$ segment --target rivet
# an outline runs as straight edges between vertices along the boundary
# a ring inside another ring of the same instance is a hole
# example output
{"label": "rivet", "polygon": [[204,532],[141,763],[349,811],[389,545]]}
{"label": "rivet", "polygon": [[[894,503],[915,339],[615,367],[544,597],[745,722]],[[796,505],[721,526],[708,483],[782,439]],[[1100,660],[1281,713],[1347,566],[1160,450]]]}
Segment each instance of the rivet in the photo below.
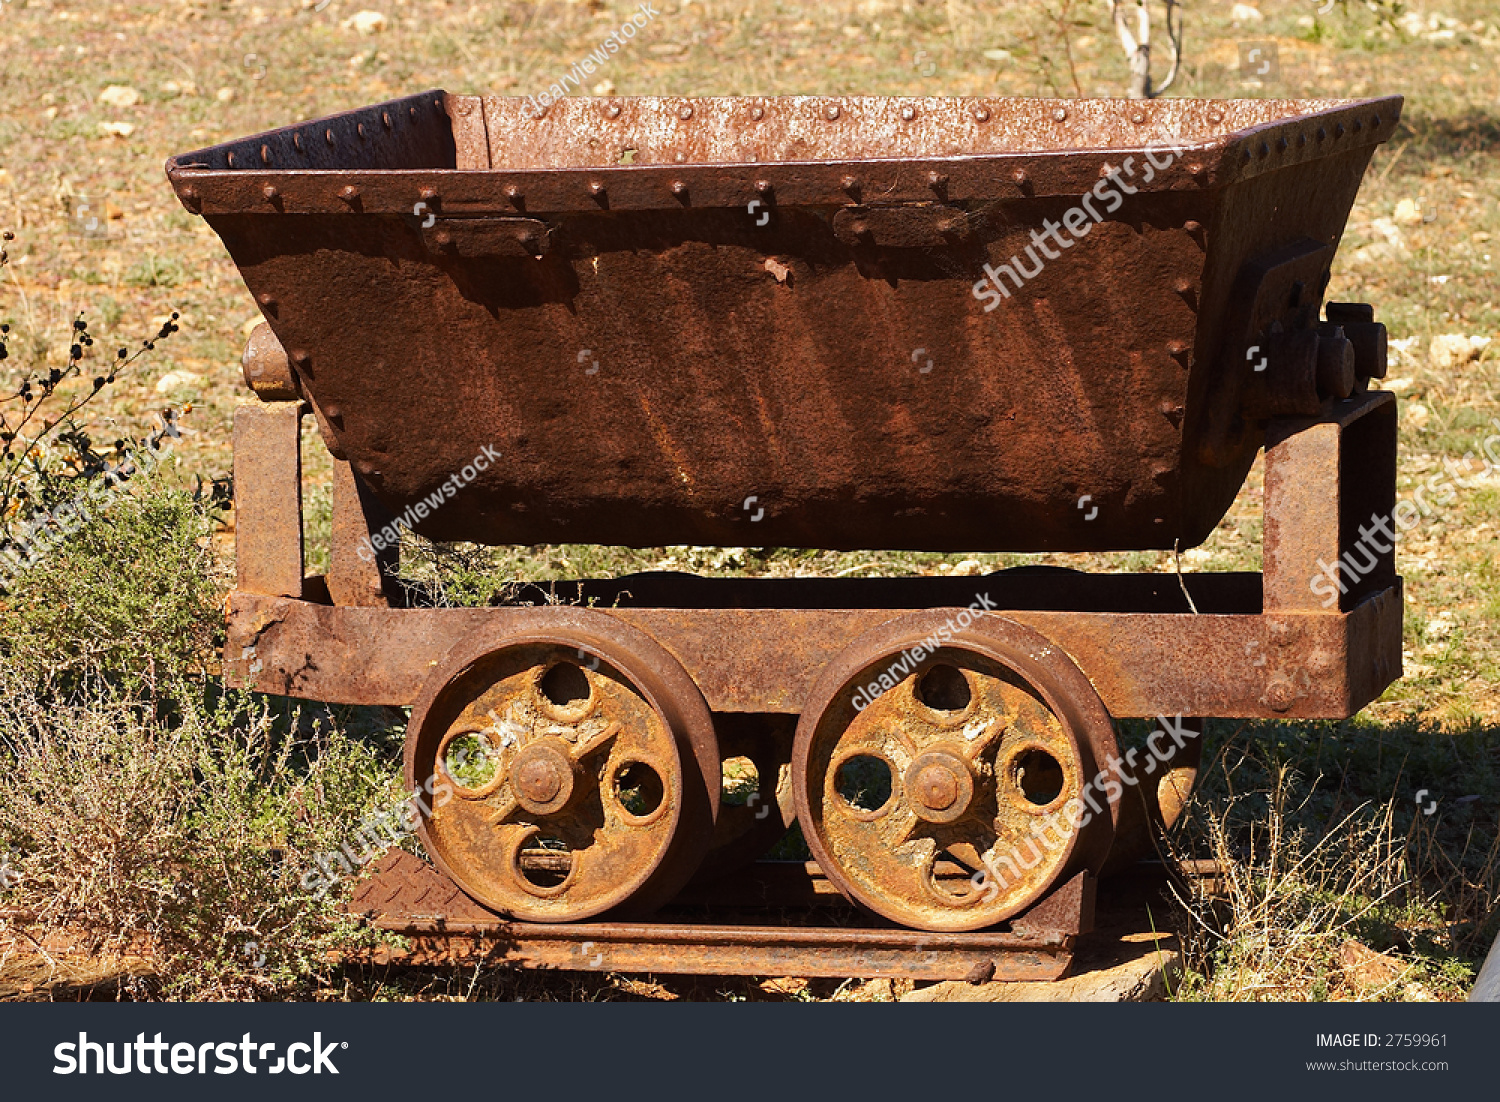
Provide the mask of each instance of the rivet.
{"label": "rivet", "polygon": [[1285,152],[1289,147],[1289,143],[1286,137],[1284,136],[1278,139],[1276,146],[1278,152]]}
{"label": "rivet", "polygon": [[1224,114],[1220,111],[1212,111],[1208,117],[1208,121],[1212,124],[1216,125],[1221,124],[1224,120]]}
{"label": "rivet", "polygon": [[409,108],[409,115],[414,122],[417,118],[417,109],[414,105]]}
{"label": "rivet", "polygon": [[683,106],[678,113],[680,119],[687,120],[691,118],[693,113],[693,110],[691,106]]}
{"label": "rivet", "polygon": [[1018,187],[1024,188],[1029,183],[1029,174],[1023,169],[1017,168],[1012,174],[1012,178]]}
{"label": "rivet", "polygon": [[990,117],[990,113],[987,108],[980,106],[974,109],[973,116],[977,121],[982,123],[987,121]]}
{"label": "rivet", "polygon": [[1270,147],[1268,143],[1262,142],[1258,149],[1258,156],[1263,159],[1269,155],[1270,151]]}
{"label": "rivet", "polygon": [[1190,345],[1184,341],[1179,339],[1175,339],[1168,342],[1166,346],[1168,352],[1173,356],[1179,356],[1189,351]]}
{"label": "rivet", "polygon": [[1377,114],[1372,117],[1372,127],[1378,129],[1381,125],[1381,116]]}
{"label": "rivet", "polygon": [[279,191],[274,185],[266,184],[262,189],[263,195],[267,201],[274,203],[279,199]]}
{"label": "rivet", "polygon": [[444,228],[438,230],[434,236],[435,243],[441,247],[445,247],[451,244],[451,234],[448,229]]}
{"label": "rivet", "polygon": [[358,200],[360,196],[360,190],[357,186],[351,185],[346,185],[340,192],[340,196],[348,203],[352,204]]}
{"label": "rivet", "polygon": [[473,103],[469,100],[460,100],[457,106],[458,113],[462,116],[469,116],[473,110]]}
{"label": "rivet", "polygon": [[1360,120],[1357,119],[1352,122],[1352,129],[1355,134],[1361,132],[1363,125]]}
{"label": "rivet", "polygon": [[1346,129],[1342,123],[1337,123],[1334,132],[1336,138],[1342,138],[1346,132]]}
{"label": "rivet", "polygon": [[842,190],[852,197],[857,197],[860,187],[857,177],[850,175],[842,178],[841,184]]}
{"label": "rivet", "polygon": [[296,132],[293,136],[293,146],[299,153],[304,151],[301,132]]}
{"label": "rivet", "polygon": [[610,103],[605,107],[605,113],[608,118],[614,119],[619,117],[621,113],[621,109],[618,104]]}
{"label": "rivet", "polygon": [[300,368],[304,368],[310,363],[310,356],[305,350],[293,349],[290,355],[291,361]]}
{"label": "rivet", "polygon": [[271,151],[268,145],[262,144],[260,151],[260,156],[263,163],[269,165],[271,162]]}
{"label": "rivet", "polygon": [[1303,132],[1299,132],[1296,143],[1299,149],[1304,148],[1307,143],[1307,135]]}
{"label": "rivet", "polygon": [[840,115],[840,108],[836,105],[829,105],[825,111],[825,115],[830,121],[837,120]]}
{"label": "rivet", "polygon": [[686,195],[688,191],[688,186],[685,181],[678,180],[671,183],[670,189],[674,195],[680,198]]}
{"label": "rivet", "polygon": [[591,181],[588,186],[589,193],[597,199],[605,194],[606,190],[605,185],[598,181]]}
{"label": "rivet", "polygon": [[1138,111],[1131,115],[1131,120],[1134,124],[1139,125],[1145,124],[1146,116],[1144,112]]}
{"label": "rivet", "polygon": [[933,191],[941,193],[946,190],[949,180],[947,175],[934,171],[930,171],[928,175],[928,185]]}
{"label": "rivet", "polygon": [[362,140],[365,140],[366,135],[363,123],[358,123],[356,128],[358,137]]}
{"label": "rivet", "polygon": [[914,120],[916,116],[916,111],[912,106],[906,105],[901,108],[901,115],[902,119],[909,122]]}
{"label": "rivet", "polygon": [[439,193],[435,187],[425,187],[420,190],[419,196],[422,201],[429,203],[435,203],[439,198]]}
{"label": "rivet", "polygon": [[1180,278],[1174,283],[1173,288],[1176,293],[1180,295],[1186,295],[1192,291],[1193,285],[1191,281],[1185,278]]}
{"label": "rivet", "polygon": [[226,163],[228,167],[234,167],[236,162],[235,154],[231,151],[226,154]]}
{"label": "rivet", "polygon": [[261,306],[269,311],[274,312],[277,306],[277,301],[273,295],[263,292],[257,296],[257,301]]}
{"label": "rivet", "polygon": [[765,112],[764,108],[758,105],[753,107],[752,107],[750,112],[751,118],[758,121],[764,118]]}
{"label": "rivet", "polygon": [[331,128],[325,129],[325,141],[329,146],[333,146],[337,143],[333,132]]}
{"label": "rivet", "polygon": [[773,190],[773,186],[770,181],[761,179],[755,182],[755,189],[759,194],[764,195],[770,194]]}
{"label": "rivet", "polygon": [[1326,128],[1320,127],[1317,131],[1315,136],[1317,141],[1320,142],[1326,141],[1327,136]]}
{"label": "rivet", "polygon": [[1189,173],[1194,179],[1201,179],[1207,176],[1207,170],[1203,164],[1196,162],[1191,162],[1186,166]]}
{"label": "rivet", "polygon": [[1054,121],[1061,122],[1065,121],[1067,118],[1067,113],[1066,109],[1060,107],[1055,109],[1052,116]]}
{"label": "rivet", "polygon": [[394,127],[389,112],[382,112],[382,121],[383,125],[387,130],[391,130]]}
{"label": "rivet", "polygon": [[521,190],[518,186],[512,184],[506,186],[504,190],[505,197],[514,205],[519,206],[524,202],[524,196]]}

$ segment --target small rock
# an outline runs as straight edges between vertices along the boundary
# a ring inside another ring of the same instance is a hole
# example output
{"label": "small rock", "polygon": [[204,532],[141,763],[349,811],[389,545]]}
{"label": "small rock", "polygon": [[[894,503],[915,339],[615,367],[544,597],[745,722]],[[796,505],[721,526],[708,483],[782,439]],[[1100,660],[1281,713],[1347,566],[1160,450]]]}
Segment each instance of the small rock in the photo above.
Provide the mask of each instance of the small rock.
{"label": "small rock", "polygon": [[133,124],[122,122],[101,122],[98,127],[100,132],[104,136],[123,138],[129,138],[134,132],[135,128]]}
{"label": "small rock", "polygon": [[1381,388],[1398,395],[1402,394],[1410,390],[1416,385],[1414,379],[1401,377],[1403,378],[1390,378],[1380,381]]}
{"label": "small rock", "polygon": [[977,576],[983,573],[983,566],[979,561],[972,559],[965,559],[954,565],[951,572],[951,576]]}
{"label": "small rock", "polygon": [[591,90],[593,95],[598,96],[606,96],[613,95],[615,91],[615,86],[610,80],[605,79],[593,86]]}
{"label": "small rock", "polygon": [[168,80],[161,84],[159,90],[161,94],[172,97],[183,96],[193,96],[197,94],[197,88],[195,82],[185,81]]}
{"label": "small rock", "polygon": [[997,62],[1006,62],[1012,59],[1012,55],[1010,51],[1003,49],[991,49],[983,51],[983,56],[985,59]]}
{"label": "small rock", "polygon": [[200,376],[193,372],[181,369],[166,372],[156,383],[155,389],[158,394],[166,394],[172,391],[193,385],[200,380]]}
{"label": "small rock", "polygon": [[1430,412],[1426,406],[1420,403],[1412,403],[1405,407],[1404,416],[1408,423],[1414,428],[1420,429],[1430,420]]}
{"label": "small rock", "polygon": [[1413,226],[1420,225],[1423,221],[1423,213],[1418,202],[1409,198],[1403,198],[1397,203],[1391,219],[1399,226]]}
{"label": "small rock", "polygon": [[235,90],[228,87],[222,87],[216,92],[215,97],[218,102],[225,103],[231,102],[235,97]]}
{"label": "small rock", "polygon": [[1491,338],[1480,336],[1466,336],[1462,334],[1444,334],[1433,337],[1429,350],[1429,359],[1433,367],[1441,370],[1456,368],[1479,358],[1483,351],[1491,342]]}
{"label": "small rock", "polygon": [[118,108],[130,108],[140,103],[141,95],[137,90],[131,87],[122,85],[109,85],[101,92],[99,99],[101,103]]}
{"label": "small rock", "polygon": [[1232,21],[1236,23],[1259,23],[1263,21],[1263,15],[1256,7],[1242,3],[1234,3],[1231,12]]}
{"label": "small rock", "polygon": [[370,10],[363,10],[344,20],[341,26],[347,29],[351,28],[361,35],[369,35],[384,32],[388,26],[387,17],[382,13]]}
{"label": "small rock", "polygon": [[778,283],[787,283],[791,274],[791,269],[787,266],[782,264],[773,258],[769,257],[764,261],[764,268],[774,276]]}

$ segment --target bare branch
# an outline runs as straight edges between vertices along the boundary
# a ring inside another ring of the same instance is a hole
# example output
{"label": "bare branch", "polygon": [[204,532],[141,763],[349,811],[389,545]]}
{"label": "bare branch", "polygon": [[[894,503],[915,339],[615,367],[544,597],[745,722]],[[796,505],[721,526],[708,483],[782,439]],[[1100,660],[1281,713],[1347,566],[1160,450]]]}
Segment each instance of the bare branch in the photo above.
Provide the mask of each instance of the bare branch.
{"label": "bare branch", "polygon": [[1183,16],[1180,0],[1166,0],[1167,11],[1166,16],[1168,38],[1171,48],[1171,59],[1169,71],[1163,83],[1150,94],[1153,98],[1165,93],[1175,81],[1179,71],[1183,50]]}

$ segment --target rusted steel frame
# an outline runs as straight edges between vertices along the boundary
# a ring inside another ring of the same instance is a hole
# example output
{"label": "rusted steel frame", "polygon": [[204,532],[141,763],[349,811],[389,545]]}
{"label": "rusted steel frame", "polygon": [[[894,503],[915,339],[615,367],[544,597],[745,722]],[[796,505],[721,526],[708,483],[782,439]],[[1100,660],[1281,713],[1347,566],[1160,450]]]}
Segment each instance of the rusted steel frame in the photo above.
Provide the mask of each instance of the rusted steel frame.
{"label": "rusted steel frame", "polygon": [[[1077,661],[1114,716],[1199,715],[1250,717],[1346,718],[1378,695],[1400,669],[1401,596],[1397,585],[1366,598],[1347,613],[1290,611],[1267,614],[1116,613],[998,610],[1050,638]],[[226,670],[232,683],[273,693],[344,703],[412,704],[430,672],[455,644],[482,625],[500,623],[520,609],[378,609],[336,608],[239,592],[231,595]],[[624,608],[605,610],[652,635],[684,664],[715,711],[799,713],[812,682],[827,662],[859,635],[913,608],[898,599],[887,609]],[[260,669],[238,656],[252,646]],[[1097,578],[1129,586],[1129,575]],[[981,593],[987,579],[970,579]]]}
{"label": "rusted steel frame", "polygon": [[390,543],[377,550],[373,538],[395,519],[344,460],[334,459],[329,573],[326,581],[331,599],[335,605],[386,608],[400,603],[400,591],[395,579],[399,569],[398,544]]}
{"label": "rusted steel frame", "polygon": [[299,598],[303,595],[303,551],[300,442],[301,403],[294,401],[241,405],[235,410],[233,444],[237,586],[240,591],[274,597]]}
{"label": "rusted steel frame", "polygon": [[[1341,402],[1324,418],[1273,420],[1266,442],[1264,554],[1264,600],[1267,611],[1347,611],[1369,595],[1395,584],[1394,525],[1396,462],[1396,401],[1392,394],[1380,390]],[[1362,571],[1358,581],[1342,575],[1350,563]],[[1392,531],[1389,540],[1377,530],[1381,523]],[[1340,578],[1348,592],[1339,593]],[[1392,676],[1399,676],[1399,661]]]}
{"label": "rusted steel frame", "polygon": [[[788,206],[844,205],[867,195],[891,202],[993,202],[997,179],[1006,179],[1009,195],[1026,198],[1082,195],[1127,154],[1139,155],[1174,122],[1182,123],[1190,153],[1162,169],[1145,189],[1193,191],[1221,187],[1387,140],[1399,117],[1401,100],[1319,101],[1324,110],[1302,115],[1308,101],[1272,101],[1282,116],[1262,112],[1240,129],[1227,132],[1223,114],[1234,102],[1178,101],[1158,119],[1128,122],[1118,104],[1105,101],[1068,103],[1074,119],[1057,122],[1055,104],[997,99],[927,101],[852,97],[714,100],[619,100],[635,117],[612,124],[605,101],[554,106],[544,127],[567,125],[559,112],[576,114],[577,132],[596,138],[606,126],[620,141],[595,141],[598,150],[629,143],[643,125],[688,111],[693,120],[673,146],[689,163],[589,164],[581,157],[563,164],[527,156],[525,134],[539,125],[526,117],[525,99],[485,98],[487,129],[517,135],[506,155],[525,167],[482,169],[477,131],[466,121],[459,126],[459,151],[446,116],[471,99],[434,92],[407,99],[397,113],[417,111],[422,139],[393,140],[371,123],[394,105],[380,105],[181,155],[168,161],[168,175],[187,209],[207,215],[263,210],[285,213],[379,213],[409,215],[425,189],[440,197],[442,214],[663,209],[690,207],[744,208],[752,200]],[[788,161],[769,137],[745,150],[723,151],[724,140],[693,140],[692,129],[717,112],[748,116],[759,106],[763,112],[820,113],[835,154]],[[973,132],[965,144],[950,130],[932,137],[919,128],[907,148],[893,148],[906,125],[885,129],[881,159],[869,157],[870,142],[837,144],[839,124],[867,112],[898,114],[903,104],[930,121],[935,112],[954,112]],[[989,119],[1005,119],[1032,138],[1021,151],[935,157],[920,150],[988,148]],[[329,161],[328,151],[345,151],[348,159]],[[741,161],[749,153],[754,167],[714,162]]]}
{"label": "rusted steel frame", "polygon": [[1067,973],[1076,936],[1093,928],[1094,881],[1081,873],[1010,924],[1010,930],[952,934],[892,928],[685,923],[667,914],[660,923],[587,922],[568,924],[507,922],[484,911],[431,866],[409,854],[395,850],[375,864],[371,875],[357,886],[348,908],[377,928],[411,936],[418,942],[410,953],[380,953],[377,959],[412,964],[450,963],[463,959],[567,970],[699,974],[895,977],[918,979],[961,979],[993,963],[997,979],[1058,979]]}

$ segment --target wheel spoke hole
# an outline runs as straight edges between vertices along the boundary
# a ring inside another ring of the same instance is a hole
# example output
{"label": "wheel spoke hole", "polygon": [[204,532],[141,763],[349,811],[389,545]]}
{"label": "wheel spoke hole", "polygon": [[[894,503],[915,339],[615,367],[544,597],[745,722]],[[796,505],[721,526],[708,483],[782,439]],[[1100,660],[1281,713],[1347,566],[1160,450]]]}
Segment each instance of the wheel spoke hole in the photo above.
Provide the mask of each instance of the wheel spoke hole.
{"label": "wheel spoke hole", "polygon": [[538,688],[545,699],[556,708],[571,711],[579,709],[589,701],[592,691],[589,680],[581,667],[571,662],[558,662],[546,671],[538,683]]}
{"label": "wheel spoke hole", "polygon": [[518,863],[521,874],[530,885],[542,889],[554,889],[565,883],[572,871],[573,857],[567,843],[557,837],[549,835],[537,835],[518,855]]}
{"label": "wheel spoke hole", "polygon": [[500,768],[498,753],[488,739],[478,732],[467,732],[456,736],[449,740],[444,750],[442,763],[444,771],[459,787],[470,790],[482,789],[493,781]]}
{"label": "wheel spoke hole", "polygon": [[878,756],[857,753],[843,761],[835,773],[834,790],[843,802],[856,812],[873,813],[883,809],[891,800],[893,789],[893,775],[890,765]]}
{"label": "wheel spoke hole", "polygon": [[981,868],[975,860],[973,848],[969,846],[955,848],[951,846],[940,850],[935,855],[931,878],[931,887],[941,900],[966,903],[973,900],[976,894],[973,877]]}
{"label": "wheel spoke hole", "polygon": [[660,808],[665,798],[665,788],[661,777],[655,769],[643,762],[636,761],[628,764],[616,773],[614,788],[615,798],[627,813],[637,818],[649,817]]}
{"label": "wheel spoke hole", "polygon": [[749,757],[741,755],[724,760],[722,764],[722,790],[721,803],[726,806],[737,807],[744,806],[749,803],[752,796],[759,791],[760,781],[758,769]]}
{"label": "wheel spoke hole", "polygon": [[1064,772],[1058,760],[1046,750],[1034,747],[1025,750],[1016,757],[1013,768],[1015,785],[1028,802],[1039,807],[1050,805],[1062,794],[1065,782]]}
{"label": "wheel spoke hole", "polygon": [[957,667],[942,662],[932,666],[918,678],[914,691],[918,700],[932,710],[942,712],[962,712],[970,705],[972,693],[966,677]]}

